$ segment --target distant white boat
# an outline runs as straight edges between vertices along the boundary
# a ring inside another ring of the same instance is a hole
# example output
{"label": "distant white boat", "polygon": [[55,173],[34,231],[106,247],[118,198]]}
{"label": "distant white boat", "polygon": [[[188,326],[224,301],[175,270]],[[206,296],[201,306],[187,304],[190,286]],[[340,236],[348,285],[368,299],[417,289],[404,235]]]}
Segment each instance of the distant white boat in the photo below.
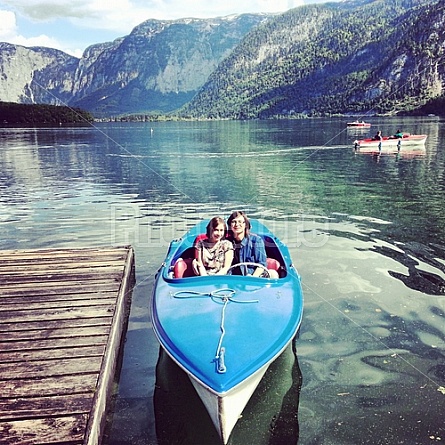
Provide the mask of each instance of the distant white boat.
{"label": "distant white boat", "polygon": [[367,123],[363,121],[352,121],[354,122],[349,122],[347,123],[347,127],[352,127],[367,128],[371,127],[371,123]]}

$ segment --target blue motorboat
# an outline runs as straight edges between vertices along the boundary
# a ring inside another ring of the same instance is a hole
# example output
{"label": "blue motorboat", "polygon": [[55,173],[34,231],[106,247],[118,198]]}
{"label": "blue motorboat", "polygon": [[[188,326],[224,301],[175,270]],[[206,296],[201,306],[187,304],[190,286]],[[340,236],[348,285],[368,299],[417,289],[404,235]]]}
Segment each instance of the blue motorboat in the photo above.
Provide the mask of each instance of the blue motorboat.
{"label": "blue motorboat", "polygon": [[200,222],[182,237],[171,242],[165,259],[157,274],[154,286],[151,311],[154,331],[162,347],[175,362],[186,372],[207,410],[224,444],[228,442],[229,437],[240,415],[270,364],[280,355],[296,335],[302,319],[303,307],[303,296],[300,277],[293,264],[287,247],[258,220],[251,220],[251,232],[263,237],[268,258],[268,267],[277,269],[279,278],[262,278],[229,274],[225,275],[195,276],[189,272],[196,239],[206,232],[207,221]]}

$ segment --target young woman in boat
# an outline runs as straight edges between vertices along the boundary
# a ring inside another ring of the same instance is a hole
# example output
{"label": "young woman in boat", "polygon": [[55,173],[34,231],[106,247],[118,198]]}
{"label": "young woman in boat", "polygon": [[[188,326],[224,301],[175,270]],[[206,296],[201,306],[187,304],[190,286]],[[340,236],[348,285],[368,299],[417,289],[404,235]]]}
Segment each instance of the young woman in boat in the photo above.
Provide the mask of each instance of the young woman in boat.
{"label": "young woman in boat", "polygon": [[218,275],[226,274],[233,261],[234,251],[233,245],[226,237],[227,231],[227,227],[223,218],[217,216],[212,218],[209,222],[206,229],[206,238],[198,241],[195,246],[196,252],[195,258],[192,263],[193,270],[196,275]]}
{"label": "young woman in boat", "polygon": [[243,275],[251,275],[257,277],[266,276],[268,271],[270,278],[278,278],[278,272],[274,270],[268,269],[265,273],[265,269],[267,263],[267,259],[265,247],[263,239],[258,235],[250,233],[250,222],[245,213],[241,211],[235,211],[228,217],[228,239],[233,242],[234,250],[234,254],[233,265],[241,263],[256,263],[265,267],[256,267],[253,265],[240,265],[239,267],[232,269],[232,274]]}

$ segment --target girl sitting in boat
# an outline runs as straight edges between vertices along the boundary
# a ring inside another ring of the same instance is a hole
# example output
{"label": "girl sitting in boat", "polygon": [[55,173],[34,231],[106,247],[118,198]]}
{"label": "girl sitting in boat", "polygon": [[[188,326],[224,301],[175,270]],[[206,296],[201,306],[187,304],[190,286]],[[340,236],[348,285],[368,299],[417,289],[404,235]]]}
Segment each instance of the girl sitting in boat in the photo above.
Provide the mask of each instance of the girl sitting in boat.
{"label": "girl sitting in boat", "polygon": [[206,228],[206,238],[198,241],[195,247],[196,251],[195,258],[192,263],[193,270],[196,275],[221,275],[226,274],[233,261],[234,251],[233,245],[230,241],[226,239],[227,227],[223,218],[217,216],[212,218],[209,222]]}

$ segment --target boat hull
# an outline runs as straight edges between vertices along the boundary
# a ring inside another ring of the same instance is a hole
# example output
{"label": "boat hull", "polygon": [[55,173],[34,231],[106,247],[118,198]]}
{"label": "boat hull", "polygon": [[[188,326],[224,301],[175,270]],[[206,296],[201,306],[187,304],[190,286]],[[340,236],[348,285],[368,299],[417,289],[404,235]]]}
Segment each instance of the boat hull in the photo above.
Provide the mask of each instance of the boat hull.
{"label": "boat hull", "polygon": [[214,425],[224,444],[228,442],[231,433],[241,414],[268,368],[270,363],[268,363],[227,393],[223,394],[217,394],[202,385],[202,382],[195,380],[193,376],[189,374],[190,379],[196,391],[201,399],[209,414]]}
{"label": "boat hull", "polygon": [[387,150],[391,151],[395,150],[399,150],[406,147],[422,146],[426,143],[427,135],[411,135],[409,136],[404,136],[403,138],[385,137],[380,141],[371,138],[359,140],[354,141],[354,148],[363,152],[373,152],[381,150]]}
{"label": "boat hull", "polygon": [[279,356],[296,335],[302,318],[303,302],[300,278],[292,263],[287,248],[258,222],[252,221],[252,231],[264,237],[267,250],[279,258],[282,268],[282,278],[271,279],[225,275],[176,279],[170,277],[171,267],[175,260],[191,247],[196,236],[205,231],[205,222],[195,227],[182,238],[171,243],[167,257],[157,275],[152,298],[152,319],[154,331],[161,345],[172,359],[186,372],[207,410],[223,442],[227,443],[231,432],[244,408],[270,364]]}

